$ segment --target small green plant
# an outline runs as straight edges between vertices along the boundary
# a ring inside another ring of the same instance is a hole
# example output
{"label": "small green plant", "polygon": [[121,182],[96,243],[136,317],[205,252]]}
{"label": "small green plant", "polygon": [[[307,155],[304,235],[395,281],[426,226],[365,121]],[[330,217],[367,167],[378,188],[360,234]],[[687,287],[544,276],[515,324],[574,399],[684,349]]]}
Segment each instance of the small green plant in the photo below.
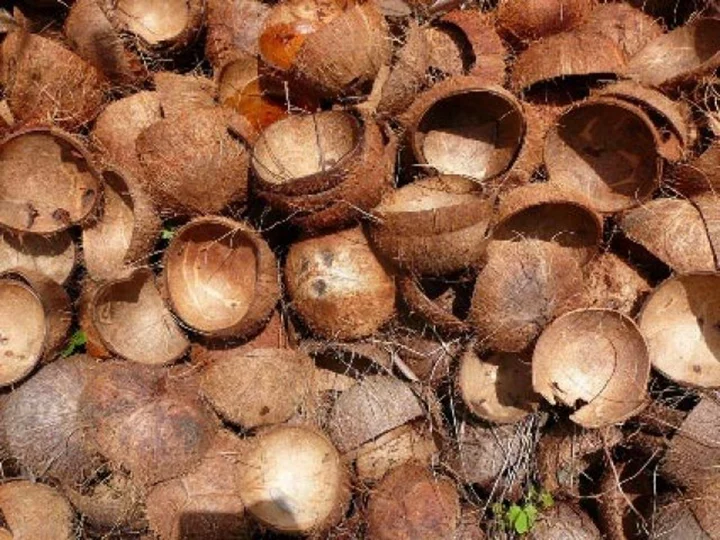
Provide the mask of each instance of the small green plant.
{"label": "small green plant", "polygon": [[539,490],[531,486],[520,504],[495,503],[492,508],[493,514],[500,525],[505,529],[509,529],[520,535],[524,535],[531,531],[537,519],[540,512],[547,510],[553,506],[554,502],[552,495],[547,491],[543,489]]}
{"label": "small green plant", "polygon": [[84,347],[87,342],[87,337],[83,330],[79,329],[72,335],[66,347],[62,352],[61,355],[63,358],[68,357],[76,353],[76,352],[80,352],[79,349]]}
{"label": "small green plant", "polygon": [[176,233],[176,227],[167,227],[162,230],[161,235],[162,240],[164,240],[169,241],[173,239]]}

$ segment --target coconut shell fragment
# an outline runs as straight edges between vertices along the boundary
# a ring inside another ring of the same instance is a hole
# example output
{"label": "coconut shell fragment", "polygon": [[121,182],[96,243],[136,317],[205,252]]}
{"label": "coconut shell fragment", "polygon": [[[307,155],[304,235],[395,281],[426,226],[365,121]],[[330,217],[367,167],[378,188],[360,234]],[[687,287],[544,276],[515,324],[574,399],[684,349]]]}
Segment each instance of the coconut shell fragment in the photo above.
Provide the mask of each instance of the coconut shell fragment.
{"label": "coconut shell fragment", "polygon": [[642,10],[622,1],[597,4],[587,18],[583,30],[600,34],[613,40],[618,46],[628,60],[646,45],[663,34],[663,27],[656,19]]}
{"label": "coconut shell fragment", "polygon": [[578,25],[592,12],[594,0],[544,0],[528,3],[521,0],[502,0],[498,3],[497,14],[497,25],[506,38],[522,42],[528,42],[569,30]]}
{"label": "coconut shell fragment", "polygon": [[17,235],[5,231],[0,233],[0,272],[4,272],[14,268],[18,268],[40,273],[61,284],[65,284],[69,279],[75,268],[77,260],[77,246],[68,232],[62,232],[49,236],[30,234],[21,234]]}
{"label": "coconut shell fragment", "polygon": [[432,279],[420,280],[411,276],[398,276],[398,290],[410,316],[418,317],[442,333],[450,335],[461,335],[470,331],[470,327],[465,319],[467,314],[463,283],[453,285],[444,279]]}
{"label": "coconut shell fragment", "polygon": [[74,514],[69,502],[61,493],[49,486],[24,480],[3,483],[0,487],[0,507],[5,523],[12,532],[11,538],[51,538],[59,540],[71,540],[76,537],[74,529]]}

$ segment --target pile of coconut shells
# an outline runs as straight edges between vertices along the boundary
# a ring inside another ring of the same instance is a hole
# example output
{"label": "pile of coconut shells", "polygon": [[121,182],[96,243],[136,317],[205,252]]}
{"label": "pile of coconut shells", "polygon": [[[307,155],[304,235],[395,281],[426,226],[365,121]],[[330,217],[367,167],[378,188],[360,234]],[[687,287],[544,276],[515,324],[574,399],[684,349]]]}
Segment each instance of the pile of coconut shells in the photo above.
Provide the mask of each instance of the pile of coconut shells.
{"label": "pile of coconut shells", "polygon": [[720,16],[718,2],[698,0],[24,0],[0,8],[0,540],[133,539],[153,540],[283,538],[402,540],[564,540],[720,540]]}

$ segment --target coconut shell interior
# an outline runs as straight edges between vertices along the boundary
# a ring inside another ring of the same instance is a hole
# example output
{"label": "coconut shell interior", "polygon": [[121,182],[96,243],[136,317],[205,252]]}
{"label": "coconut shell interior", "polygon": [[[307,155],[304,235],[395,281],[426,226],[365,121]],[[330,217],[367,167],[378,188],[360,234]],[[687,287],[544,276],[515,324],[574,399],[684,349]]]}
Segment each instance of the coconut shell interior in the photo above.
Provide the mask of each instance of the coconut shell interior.
{"label": "coconut shell interior", "polygon": [[184,32],[187,27],[192,21],[190,9],[193,3],[186,0],[118,0],[114,5],[114,15],[126,30],[143,39],[147,44],[155,45],[172,40]]}
{"label": "coconut shell interior", "polygon": [[30,234],[15,235],[9,232],[0,232],[0,273],[15,268],[26,269],[43,274],[58,283],[63,284],[69,279],[75,267],[77,258],[77,250],[76,245],[71,236],[66,232],[62,232],[49,236]]}
{"label": "coconut shell interior", "polygon": [[12,537],[68,539],[74,537],[74,512],[69,502],[58,490],[46,485],[25,480],[4,483],[0,488],[0,510],[4,517],[5,522],[12,532]]}

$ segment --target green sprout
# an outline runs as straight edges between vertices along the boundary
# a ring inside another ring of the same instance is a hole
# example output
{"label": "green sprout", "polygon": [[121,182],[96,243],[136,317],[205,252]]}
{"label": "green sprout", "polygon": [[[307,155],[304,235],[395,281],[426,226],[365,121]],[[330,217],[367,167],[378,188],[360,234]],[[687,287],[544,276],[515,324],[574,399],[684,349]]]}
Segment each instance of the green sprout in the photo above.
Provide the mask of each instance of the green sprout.
{"label": "green sprout", "polygon": [[531,486],[520,504],[495,503],[492,508],[493,513],[503,528],[507,528],[512,530],[519,535],[525,535],[531,531],[540,513],[550,508],[555,504],[552,496],[547,490],[537,490],[535,487]]}
{"label": "green sprout", "polygon": [[64,358],[68,357],[72,355],[79,349],[85,346],[87,342],[87,336],[83,330],[79,329],[72,336],[68,342],[66,348],[62,351],[61,356]]}
{"label": "green sprout", "polygon": [[176,233],[176,227],[167,227],[162,230],[161,235],[162,240],[164,240],[169,241],[173,239]]}

